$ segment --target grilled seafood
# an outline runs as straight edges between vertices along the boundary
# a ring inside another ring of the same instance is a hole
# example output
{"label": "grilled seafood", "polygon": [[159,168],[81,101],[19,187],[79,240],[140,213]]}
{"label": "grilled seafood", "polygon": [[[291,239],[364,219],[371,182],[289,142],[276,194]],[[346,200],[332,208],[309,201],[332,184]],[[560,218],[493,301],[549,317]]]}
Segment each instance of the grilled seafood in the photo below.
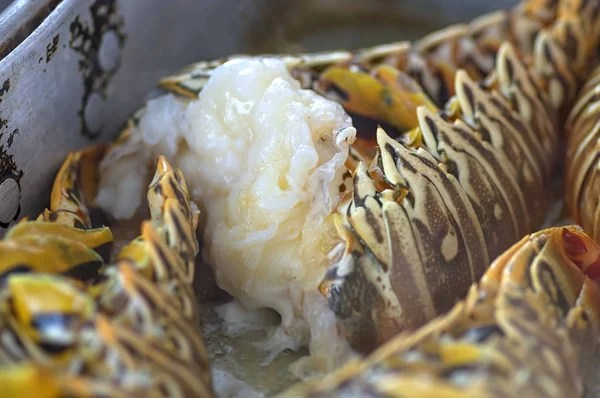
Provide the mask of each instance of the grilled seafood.
{"label": "grilled seafood", "polygon": [[[118,218],[129,218],[139,206],[151,159],[161,153],[182,169],[188,179],[191,196],[206,210],[203,255],[215,271],[217,284],[251,309],[265,307],[275,309],[282,317],[282,327],[273,336],[275,351],[309,343],[314,366],[328,371],[348,352],[345,339],[358,351],[368,352],[401,330],[412,330],[451,307],[484,272],[489,262],[521,237],[541,226],[555,163],[559,127],[596,55],[599,4],[595,1],[564,0],[560,1],[525,1],[511,11],[491,14],[464,26],[455,26],[431,35],[415,44],[399,43],[358,51],[270,57],[239,56],[193,65],[178,75],[167,77],[159,84],[165,95],[152,99],[136,114],[103,160],[97,203]],[[388,131],[358,125],[361,120],[383,124]]]}
{"label": "grilled seafood", "polygon": [[[197,326],[196,300],[190,286],[194,275],[194,261],[199,249],[195,234],[199,213],[189,196],[183,175],[160,156],[148,194],[151,220],[142,223],[142,235],[124,248],[113,263],[108,262],[112,235],[108,227],[92,228],[93,223],[86,205],[95,196],[98,162],[104,149],[96,147],[69,156],[57,175],[49,208],[35,221],[23,221],[10,230],[0,245],[14,248],[15,253],[25,253],[23,262],[17,264],[14,256],[2,257],[3,283],[0,292],[1,334],[0,365],[12,365],[0,369],[2,389],[10,396],[42,383],[47,396],[163,396],[167,397],[212,396],[211,374],[203,341]],[[91,255],[95,261],[93,280],[79,270]],[[41,242],[50,250],[44,253],[33,242]],[[47,257],[55,252],[67,259]]]}
{"label": "grilled seafood", "polygon": [[568,141],[566,159],[566,171],[565,202],[572,218],[582,226],[596,241],[600,242],[600,183],[600,169],[599,165],[600,145],[598,118],[597,116],[600,85],[600,68],[597,68],[591,75],[582,89],[577,102],[572,111],[567,122],[567,137]]}
{"label": "grilled seafood", "polygon": [[[326,270],[327,254],[337,243],[331,213],[339,200],[338,189],[343,185],[346,171],[344,165],[356,131],[341,106],[300,87],[281,62],[274,59],[229,62],[216,72],[203,91],[205,96],[188,104],[170,95],[161,97],[149,102],[145,113],[132,122],[121,138],[109,151],[101,166],[101,181],[97,202],[116,216],[133,214],[135,202],[129,200],[132,190],[131,180],[144,178],[147,157],[162,153],[179,166],[186,176],[192,197],[202,206],[206,217],[203,251],[208,263],[220,265],[214,269],[219,285],[238,299],[248,308],[273,308],[281,315],[283,327],[272,334],[275,354],[287,348],[296,350],[308,341],[309,325],[314,325],[322,334],[334,338],[327,347],[312,347],[317,352],[346,352],[343,341],[337,346],[335,319],[317,288]],[[142,150],[146,137],[157,144],[151,150]],[[329,355],[324,355],[323,365],[330,367],[327,363]],[[129,199],[123,200],[120,191],[125,191]],[[170,127],[164,131],[165,120]]]}
{"label": "grilled seafood", "polygon": [[[600,290],[597,283],[600,264],[600,247],[578,228],[565,227],[546,230],[527,236],[496,259],[478,284],[472,287],[464,300],[456,304],[449,313],[430,322],[414,333],[395,337],[364,360],[353,361],[318,382],[295,386],[281,397],[494,397],[567,397],[584,396],[584,386],[590,387],[593,379],[596,389],[598,381],[594,371],[600,358],[597,335],[600,324]],[[585,396],[597,396],[597,391],[587,390]]]}
{"label": "grilled seafood", "polygon": [[[539,33],[533,47],[532,61],[519,57],[509,43],[502,44],[497,54],[495,74],[476,85],[464,71],[457,72],[455,79],[456,96],[447,101],[443,112],[436,114],[424,105],[417,110],[419,134],[423,142],[416,151],[393,141],[380,130],[377,135],[378,150],[370,167],[358,167],[355,173],[353,199],[340,223],[347,241],[344,255],[331,268],[321,288],[339,318],[345,325],[353,346],[369,351],[399,331],[416,327],[436,314],[449,310],[454,302],[481,274],[488,262],[526,233],[539,226],[553,163],[558,130],[553,127],[563,119],[553,117],[569,107],[585,73],[584,60],[593,59],[594,27],[588,22],[576,22],[597,17],[598,4],[561,2],[555,23]],[[578,32],[577,50],[569,49],[573,32]],[[577,54],[573,67],[566,68],[570,54]]]}
{"label": "grilled seafood", "polygon": [[[597,338],[600,310],[600,247],[576,227],[552,228],[521,238],[541,225],[556,164],[559,135],[568,113],[567,202],[571,213],[597,240],[600,230],[595,117],[599,69],[582,85],[596,61],[600,26],[600,2],[587,0],[528,0],[508,12],[497,12],[432,34],[414,44],[403,42],[356,51],[282,56],[239,56],[195,65],[160,82],[162,95],[151,100],[132,118],[114,145],[94,147],[69,155],[55,179],[49,207],[35,220],[22,219],[0,243],[0,390],[8,397],[42,393],[46,396],[166,396],[214,396],[207,353],[198,328],[198,304],[191,288],[199,246],[196,235],[200,215],[194,200],[204,207],[204,258],[214,269],[218,284],[250,309],[269,307],[281,314],[281,327],[271,335],[271,354],[309,343],[312,357],[295,368],[303,377],[306,370],[330,371],[350,355],[348,346],[366,354],[384,344],[366,359],[355,359],[322,380],[296,386],[283,396],[528,396],[552,397],[596,395]],[[143,202],[144,193],[151,212],[138,237],[113,256],[113,234],[108,227],[97,225],[92,206],[100,205],[118,218],[130,218]]]}
{"label": "grilled seafood", "polygon": [[62,273],[77,279],[88,280],[96,277],[104,261],[109,259],[113,243],[113,236],[109,228],[92,228],[92,223],[85,200],[94,197],[97,179],[94,175],[98,162],[104,154],[104,147],[96,147],[70,155],[63,164],[56,177],[52,192],[49,209],[45,209],[35,222],[24,219],[10,229],[0,244],[2,275],[2,280],[15,273],[36,272]]}

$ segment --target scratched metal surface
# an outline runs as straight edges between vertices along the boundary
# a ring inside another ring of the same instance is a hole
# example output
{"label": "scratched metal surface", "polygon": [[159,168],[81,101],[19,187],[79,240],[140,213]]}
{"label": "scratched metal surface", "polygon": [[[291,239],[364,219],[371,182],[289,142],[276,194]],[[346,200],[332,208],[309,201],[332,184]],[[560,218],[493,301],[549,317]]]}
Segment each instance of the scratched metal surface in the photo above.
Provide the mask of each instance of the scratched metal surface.
{"label": "scratched metal surface", "polygon": [[[389,41],[415,38],[446,24],[467,21],[484,12],[514,4],[516,0],[490,2],[429,0],[419,1],[366,0],[354,1],[328,0],[287,1],[267,0],[169,0],[126,1],[122,0],[17,0],[0,14],[0,236],[6,227],[22,216],[36,214],[45,206],[53,178],[60,164],[69,151],[112,139],[124,121],[142,102],[158,79],[191,62],[242,52],[274,52],[286,50],[308,51],[339,47],[352,48]],[[9,3],[0,0],[0,11]]]}
{"label": "scratched metal surface", "polygon": [[4,10],[12,1],[8,0],[4,0],[0,1],[0,12]]}

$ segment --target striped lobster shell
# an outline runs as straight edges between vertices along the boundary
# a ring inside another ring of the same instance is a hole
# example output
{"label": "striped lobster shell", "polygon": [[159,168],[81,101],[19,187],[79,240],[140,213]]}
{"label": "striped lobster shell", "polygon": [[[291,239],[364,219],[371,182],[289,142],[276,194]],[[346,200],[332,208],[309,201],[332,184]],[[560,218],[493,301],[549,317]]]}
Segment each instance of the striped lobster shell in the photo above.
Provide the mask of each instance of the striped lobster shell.
{"label": "striped lobster shell", "polygon": [[[527,233],[542,225],[553,176],[560,126],[596,56],[600,4],[596,1],[576,0],[528,0],[509,11],[502,11],[481,17],[467,25],[457,25],[432,34],[414,44],[401,42],[353,52],[339,51],[325,53],[279,56],[302,86],[341,103],[357,125],[359,136],[352,148],[346,184],[339,189],[346,198],[338,208],[337,227],[342,244],[332,255],[332,265],[320,286],[353,348],[366,353],[402,330],[413,330],[439,313],[447,311],[484,272],[490,261]],[[197,99],[214,69],[228,60],[248,57],[238,55],[226,59],[197,63],[159,82],[159,88],[185,102]],[[136,116],[121,136],[121,145],[129,139],[131,126],[136,123]],[[120,143],[109,150],[109,155],[119,156]]]}
{"label": "striped lobster shell", "polygon": [[[407,391],[418,396],[581,396],[589,374],[576,363],[596,363],[594,334],[598,332],[600,293],[594,281],[600,274],[600,248],[575,227],[551,229],[528,236],[502,254],[505,249],[541,224],[556,160],[559,129],[597,55],[600,4],[587,0],[529,0],[509,12],[499,12],[430,35],[413,45],[403,42],[352,52],[344,51],[281,57],[303,86],[341,103],[359,125],[360,136],[347,167],[352,171],[349,192],[339,208],[336,221],[342,244],[335,253],[332,266],[320,287],[355,349],[370,351],[402,330],[416,329],[440,313],[449,312],[414,333],[392,339],[364,361],[354,361],[315,385],[302,385],[288,393],[310,396],[405,396]],[[101,146],[70,155],[56,178],[49,207],[34,221],[22,221],[0,243],[0,364],[12,365],[0,370],[0,390],[9,397],[29,392],[49,396],[213,396],[206,351],[197,327],[197,308],[191,285],[198,246],[194,233],[199,219],[182,174],[161,157],[148,192],[151,219],[142,225],[142,235],[127,245],[111,264],[112,233],[106,227],[96,228],[86,204],[95,197],[98,162],[128,138],[128,129],[108,153]],[[569,119],[571,196],[567,199],[573,213],[598,237],[598,203],[593,164],[597,154],[591,143],[597,134],[592,120],[598,71],[588,82]],[[160,87],[184,100],[197,98],[213,69],[226,60],[195,64],[182,73],[162,80]],[[468,288],[483,275],[480,285]],[[488,271],[487,264],[500,255]],[[466,300],[455,304],[468,291]]]}
{"label": "striped lobster shell", "polygon": [[34,396],[55,397],[85,397],[98,396],[117,397],[146,396],[185,397],[189,396],[208,397],[213,395],[211,377],[206,351],[197,323],[197,304],[191,285],[194,274],[194,261],[199,249],[195,234],[199,214],[189,195],[183,175],[161,156],[148,192],[151,219],[142,224],[142,235],[130,243],[110,262],[110,248],[113,238],[108,227],[94,228],[86,203],[95,196],[98,163],[105,152],[104,148],[96,147],[69,155],[55,180],[50,205],[35,222],[24,220],[11,229],[0,243],[0,250],[13,249],[10,255],[1,257],[0,315],[2,339],[0,346],[0,388],[4,396]]}
{"label": "striped lobster shell", "polygon": [[591,75],[584,86],[577,102],[571,113],[567,122],[567,141],[565,202],[572,217],[577,222],[598,242],[600,242],[600,127],[598,121],[598,106],[600,102],[600,68],[597,68]]}
{"label": "striped lobster shell", "polygon": [[[410,140],[392,139],[382,130],[378,129],[376,154],[369,166],[363,162],[358,165],[354,175],[352,199],[340,212],[339,231],[346,240],[345,247],[320,287],[345,329],[352,345],[362,351],[369,351],[400,331],[414,329],[438,314],[450,310],[454,302],[465,294],[471,283],[480,277],[491,260],[522,236],[540,226],[546,205],[544,200],[550,186],[561,117],[556,118],[571,104],[585,70],[584,61],[592,59],[592,24],[579,22],[598,15],[596,9],[576,8],[573,2],[562,2],[557,10],[555,22],[537,34],[531,55],[519,54],[509,40],[500,46],[495,61],[495,71],[477,84],[464,68],[454,74],[454,97],[447,101],[442,112],[435,112],[425,105],[416,109],[416,134],[410,133]],[[568,35],[579,32],[575,40]],[[455,70],[464,66],[457,62]],[[577,42],[576,50],[569,47]]]}
{"label": "striped lobster shell", "polygon": [[[495,70],[477,84],[460,62],[447,62],[455,66],[454,83],[455,97],[448,99],[442,112],[434,112],[428,105],[416,108],[416,134],[409,134],[410,140],[400,138],[392,139],[380,128],[377,133],[377,151],[370,165],[360,162],[354,173],[352,198],[340,212],[338,228],[346,244],[321,286],[354,347],[367,352],[400,331],[414,329],[438,314],[450,310],[456,300],[464,296],[472,282],[478,280],[491,260],[523,236],[541,225],[552,174],[561,117],[572,103],[588,64],[594,63],[599,3],[565,1],[559,3],[555,20],[537,34],[530,54],[519,54],[509,37],[499,48],[495,60]],[[346,75],[367,74],[353,71],[350,66]]]}
{"label": "striped lobster shell", "polygon": [[600,269],[600,246],[576,227],[563,227],[541,231],[524,238],[495,260],[478,284],[470,289],[465,299],[454,306],[449,313],[432,321],[414,333],[395,337],[364,360],[354,360],[317,382],[297,385],[278,397],[420,397],[424,398],[493,397],[563,397],[598,396],[597,366],[600,359],[597,336],[600,326],[600,290],[597,276]]}

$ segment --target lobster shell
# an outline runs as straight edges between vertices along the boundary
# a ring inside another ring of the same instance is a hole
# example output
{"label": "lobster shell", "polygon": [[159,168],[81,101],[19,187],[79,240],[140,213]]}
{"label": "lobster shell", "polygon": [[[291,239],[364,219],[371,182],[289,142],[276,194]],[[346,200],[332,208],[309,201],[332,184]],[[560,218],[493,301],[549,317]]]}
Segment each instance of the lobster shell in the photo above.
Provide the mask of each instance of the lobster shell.
{"label": "lobster shell", "polygon": [[416,332],[395,337],[365,359],[353,361],[319,381],[295,386],[278,397],[321,397],[344,396],[379,397],[516,397],[568,397],[583,396],[585,390],[593,397],[596,382],[594,372],[600,358],[596,336],[600,325],[600,290],[596,274],[600,266],[600,247],[576,226],[544,230],[525,237],[496,259],[477,285],[470,289],[465,299],[456,304],[447,314],[430,322]]}

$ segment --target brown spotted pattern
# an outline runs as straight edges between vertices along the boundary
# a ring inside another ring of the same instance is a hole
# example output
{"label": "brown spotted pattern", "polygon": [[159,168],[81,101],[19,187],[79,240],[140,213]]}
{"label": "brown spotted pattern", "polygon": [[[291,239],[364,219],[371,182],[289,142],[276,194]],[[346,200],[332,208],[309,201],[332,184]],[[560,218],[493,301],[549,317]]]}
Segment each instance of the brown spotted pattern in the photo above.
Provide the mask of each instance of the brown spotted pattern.
{"label": "brown spotted pattern", "polygon": [[581,92],[577,103],[570,114],[566,129],[568,142],[566,157],[566,174],[565,201],[570,214],[596,241],[600,242],[600,119],[599,115],[600,97],[600,67],[591,74]]}
{"label": "brown spotted pattern", "polygon": [[[596,60],[600,23],[600,2],[592,0],[525,0],[513,9],[489,14],[464,25],[451,26],[413,43],[400,42],[357,51],[279,56],[302,86],[341,103],[357,125],[359,136],[347,165],[349,173],[339,191],[344,198],[335,215],[337,230],[346,250],[338,251],[320,287],[354,348],[367,353],[391,339],[365,360],[352,362],[319,382],[295,387],[288,396],[459,397],[547,397],[582,396],[590,374],[597,364],[595,339],[600,315],[600,248],[579,230],[571,227],[540,231],[507,248],[540,225],[546,210],[546,197],[554,173],[560,128],[572,108],[568,122],[567,203],[573,216],[597,239],[600,234],[600,213],[596,106],[600,72],[596,71],[577,95]],[[70,155],[57,175],[49,206],[34,222],[25,220],[13,227],[0,245],[0,363],[13,365],[0,371],[0,389],[7,398],[44,391],[44,396],[177,397],[213,395],[206,351],[197,327],[198,315],[192,285],[198,245],[195,234],[199,216],[181,173],[161,157],[148,192],[151,219],[142,224],[141,233],[109,263],[113,237],[108,228],[95,226],[87,206],[95,198],[99,159],[109,160],[128,138],[135,116],[112,148],[96,147]],[[184,101],[197,98],[213,70],[228,59],[199,63],[161,81],[159,86]],[[413,334],[394,337],[399,332],[419,329]]]}
{"label": "brown spotted pattern", "polygon": [[594,396],[597,380],[594,373],[600,361],[597,337],[600,325],[600,289],[598,284],[587,276],[596,271],[600,247],[577,227],[547,229],[527,236],[494,261],[479,283],[470,289],[465,299],[456,304],[447,314],[432,321],[414,333],[395,337],[365,359],[352,361],[321,380],[293,387],[279,397],[421,397],[425,398],[512,397],[550,398]]}
{"label": "brown spotted pattern", "polygon": [[[372,160],[362,155],[354,174],[354,194],[342,208],[338,229],[346,241],[346,252],[335,261],[321,286],[354,348],[367,353],[400,331],[413,330],[435,315],[449,311],[454,304],[483,273],[489,263],[512,244],[541,225],[547,208],[546,198],[554,170],[562,115],[572,104],[583,77],[595,60],[596,25],[600,4],[591,2],[564,1],[543,3],[556,10],[541,14],[553,16],[540,26],[531,44],[524,46],[522,40],[511,37],[497,48],[493,68],[483,80],[462,64],[453,70],[453,94],[440,111],[422,104],[415,108],[416,124],[403,126],[413,135],[416,128],[419,139],[405,140],[406,134],[393,139],[380,127],[376,135],[377,148]],[[524,12],[525,2],[513,12]],[[524,53],[523,48],[531,48],[531,54]]]}
{"label": "brown spotted pattern", "polygon": [[[95,196],[98,163],[104,150],[93,148],[69,155],[57,176],[53,189],[50,206],[36,221],[21,221],[9,231],[0,246],[12,248],[14,253],[4,250],[0,263],[3,270],[0,292],[0,364],[12,366],[0,371],[0,387],[4,396],[15,397],[28,389],[36,394],[42,391],[49,397],[71,396],[75,397],[104,396],[213,397],[211,376],[205,347],[197,323],[197,304],[191,285],[194,275],[194,261],[199,249],[195,234],[199,213],[190,198],[183,175],[162,157],[158,161],[155,176],[147,192],[151,219],[142,224],[142,235],[123,249],[114,263],[109,263],[112,235],[107,227],[95,228],[86,205]],[[95,256],[97,266],[92,276],[82,272],[81,265],[90,256]],[[56,259],[50,257],[56,252]]]}
{"label": "brown spotted pattern", "polygon": [[[294,55],[278,55],[301,85],[343,105],[359,131],[346,165],[352,174],[339,189],[345,199],[337,210],[336,224],[340,239],[345,242],[345,250],[336,252],[321,288],[353,348],[366,353],[402,330],[413,330],[436,315],[449,310],[494,259],[518,239],[540,227],[548,208],[547,198],[556,169],[561,127],[590,68],[596,63],[600,6],[598,0],[524,0],[511,10],[491,13],[464,25],[455,25],[431,34],[415,43],[399,42],[351,52],[342,51]],[[196,100],[216,67],[231,59],[244,59],[248,55],[235,55],[228,58],[191,65],[180,73],[163,79],[158,86],[182,101]],[[120,139],[128,140],[128,128]],[[119,152],[119,144],[107,154]]]}

